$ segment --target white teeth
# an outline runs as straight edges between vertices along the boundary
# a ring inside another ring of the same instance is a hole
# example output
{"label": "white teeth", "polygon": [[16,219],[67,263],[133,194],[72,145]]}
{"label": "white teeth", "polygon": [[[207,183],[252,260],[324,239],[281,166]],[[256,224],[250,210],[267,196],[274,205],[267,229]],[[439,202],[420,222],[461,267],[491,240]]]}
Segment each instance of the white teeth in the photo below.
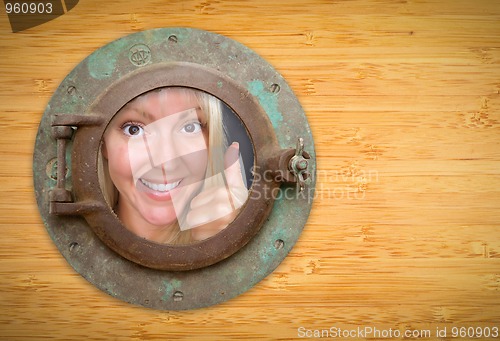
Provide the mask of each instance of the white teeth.
{"label": "white teeth", "polygon": [[174,183],[163,184],[163,183],[160,184],[149,182],[141,178],[140,181],[147,187],[155,191],[161,192],[165,192],[170,191],[178,186],[180,182],[180,180]]}

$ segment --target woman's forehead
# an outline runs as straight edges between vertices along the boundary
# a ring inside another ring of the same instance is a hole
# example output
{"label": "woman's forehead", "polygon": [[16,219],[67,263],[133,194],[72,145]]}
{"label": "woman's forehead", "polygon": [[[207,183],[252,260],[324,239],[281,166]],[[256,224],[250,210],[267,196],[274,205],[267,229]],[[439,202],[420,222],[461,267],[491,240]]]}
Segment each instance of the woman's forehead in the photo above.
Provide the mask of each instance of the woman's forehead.
{"label": "woman's forehead", "polygon": [[205,114],[200,110],[199,102],[193,90],[185,88],[164,88],[162,89],[151,91],[136,98],[129,102],[121,111],[129,111],[136,112],[146,119],[153,121],[172,115],[181,113],[195,108],[200,118],[204,118]]}
{"label": "woman's forehead", "polygon": [[154,90],[138,97],[130,102],[131,106],[152,110],[150,111],[159,110],[166,114],[170,114],[186,110],[198,106],[198,102],[193,91],[185,89],[171,88],[173,89],[166,89]]}

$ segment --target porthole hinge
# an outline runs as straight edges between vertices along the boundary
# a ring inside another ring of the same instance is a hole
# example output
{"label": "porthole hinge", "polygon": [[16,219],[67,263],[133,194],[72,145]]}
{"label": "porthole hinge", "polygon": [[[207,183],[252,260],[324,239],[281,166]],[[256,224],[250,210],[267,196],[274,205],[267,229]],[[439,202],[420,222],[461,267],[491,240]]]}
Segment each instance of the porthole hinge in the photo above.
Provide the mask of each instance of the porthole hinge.
{"label": "porthole hinge", "polygon": [[66,170],[67,166],[66,159],[66,151],[68,143],[72,138],[74,131],[73,127],[92,125],[99,125],[103,123],[103,119],[95,115],[80,115],[58,114],[53,117],[51,131],[52,136],[57,142],[57,172],[56,178],[57,180],[56,187],[51,190],[49,194],[49,199],[50,203],[49,210],[50,214],[62,215],[75,214],[81,214],[98,209],[103,205],[98,202],[91,201],[74,203],[72,197],[71,191],[66,188]]}

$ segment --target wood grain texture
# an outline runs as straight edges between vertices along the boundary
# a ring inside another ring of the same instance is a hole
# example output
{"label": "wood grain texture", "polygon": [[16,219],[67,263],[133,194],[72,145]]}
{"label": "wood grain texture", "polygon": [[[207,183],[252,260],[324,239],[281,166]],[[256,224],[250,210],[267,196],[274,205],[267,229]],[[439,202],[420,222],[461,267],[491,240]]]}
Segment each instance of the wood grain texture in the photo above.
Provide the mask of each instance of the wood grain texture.
{"label": "wood grain texture", "polygon": [[[13,35],[4,10],[0,15],[0,188],[0,338],[7,340],[53,339],[70,340],[275,339],[297,339],[299,327],[317,329],[360,326],[400,329],[430,329],[434,339],[436,327],[500,326],[500,5],[490,0],[356,1],[244,1],[186,0],[171,1],[82,0],[70,13],[42,25]],[[103,45],[125,35],[142,30],[173,26],[193,27],[223,34],[248,46],[267,60],[286,78],[305,109],[315,139],[318,161],[317,194],[309,220],[295,248],[276,271],[248,292],[219,306],[184,312],[155,311],[123,303],[104,294],[80,277],[65,261],[46,233],[35,203],[32,182],[32,156],[37,127],[47,103],[60,82],[86,56]]]}

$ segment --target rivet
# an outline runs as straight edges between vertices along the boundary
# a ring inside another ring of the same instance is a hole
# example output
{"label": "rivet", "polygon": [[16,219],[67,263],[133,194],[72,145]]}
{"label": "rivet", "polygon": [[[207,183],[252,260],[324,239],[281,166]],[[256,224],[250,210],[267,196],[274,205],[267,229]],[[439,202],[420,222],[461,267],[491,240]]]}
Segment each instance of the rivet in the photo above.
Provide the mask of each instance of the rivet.
{"label": "rivet", "polygon": [[[57,181],[58,166],[57,162],[57,158],[52,158],[46,165],[46,175],[51,179],[55,181]],[[68,169],[66,166],[65,171],[65,177],[69,176],[68,175]]]}
{"label": "rivet", "polygon": [[277,94],[280,90],[280,86],[277,84],[275,83],[271,85],[270,88],[270,92],[275,93],[273,94]]}
{"label": "rivet", "polygon": [[53,158],[47,163],[46,168],[46,175],[53,180],[57,181],[57,158]]}
{"label": "rivet", "polygon": [[178,37],[175,35],[170,35],[168,38],[169,41],[173,43],[177,43],[178,41]]}
{"label": "rivet", "polygon": [[173,299],[175,302],[179,302],[183,300],[184,294],[180,291],[176,291],[173,295]]}
{"label": "rivet", "polygon": [[76,242],[73,242],[69,244],[69,251],[71,252],[75,252],[79,250],[80,249],[80,245]]}
{"label": "rivet", "polygon": [[277,239],[274,244],[275,248],[278,250],[282,249],[284,246],[284,241],[281,239]]}
{"label": "rivet", "polygon": [[67,89],[67,93],[71,95],[75,95],[77,90],[75,86],[69,86]]}

